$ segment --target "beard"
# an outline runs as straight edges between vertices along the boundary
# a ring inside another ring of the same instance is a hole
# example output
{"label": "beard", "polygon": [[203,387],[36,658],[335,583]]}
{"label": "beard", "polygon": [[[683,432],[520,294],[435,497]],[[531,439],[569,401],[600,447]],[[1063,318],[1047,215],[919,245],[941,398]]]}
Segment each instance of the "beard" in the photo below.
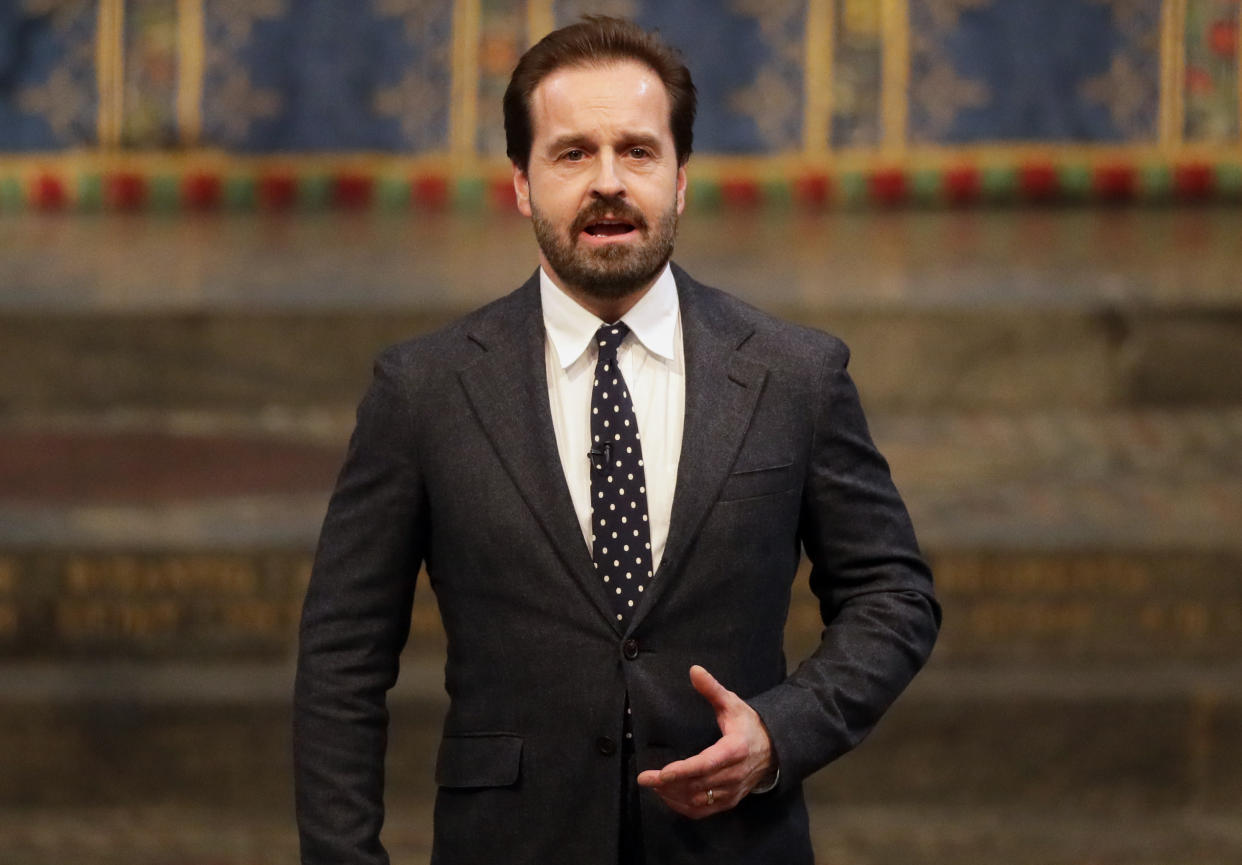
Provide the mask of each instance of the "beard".
{"label": "beard", "polygon": [[[640,211],[618,196],[596,199],[582,211],[564,234],[531,202],[532,220],[537,242],[550,266],[563,281],[589,296],[609,300],[622,298],[652,283],[670,259],[677,233],[678,217],[675,200],[658,217],[652,227]],[[594,250],[579,246],[579,236],[588,225],[607,216],[632,224],[644,237],[639,243],[609,245]]]}

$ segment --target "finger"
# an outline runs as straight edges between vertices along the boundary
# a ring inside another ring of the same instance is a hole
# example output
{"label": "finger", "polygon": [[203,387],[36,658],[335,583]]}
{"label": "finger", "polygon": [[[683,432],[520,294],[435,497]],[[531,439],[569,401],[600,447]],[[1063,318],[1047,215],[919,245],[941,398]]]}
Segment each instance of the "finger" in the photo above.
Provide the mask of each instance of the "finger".
{"label": "finger", "polygon": [[657,791],[664,804],[672,810],[681,815],[694,819],[698,819],[723,810],[727,810],[730,806],[725,802],[726,796],[713,790],[713,804],[709,806],[706,802],[706,794],[704,790],[696,794],[672,795],[665,791]]}
{"label": "finger", "polygon": [[713,812],[673,799],[662,797],[663,802],[669,809],[682,816],[692,819],[699,819]]}
{"label": "finger", "polygon": [[[707,781],[699,780],[692,782],[678,782],[657,787],[654,792],[662,797],[700,806],[708,807],[727,801],[733,804],[754,786],[745,774],[734,771],[730,773],[713,775]],[[712,801],[708,802],[707,791],[712,790]]]}
{"label": "finger", "polygon": [[708,789],[715,791],[715,795],[718,800],[722,790],[737,790],[747,785],[747,775],[742,768],[734,766],[722,771],[694,780],[693,789],[697,792],[704,792]]}
{"label": "finger", "polygon": [[665,769],[646,769],[638,774],[638,787],[663,787],[665,781],[660,777]]}
{"label": "finger", "polygon": [[684,777],[652,785],[662,794],[688,799],[710,788],[718,791],[724,789],[736,789],[746,786],[750,777],[744,763],[739,763],[726,766],[717,771],[702,775]]}
{"label": "finger", "polygon": [[707,776],[741,763],[748,756],[744,743],[730,738],[722,738],[698,754],[669,764],[659,771],[659,780],[661,784],[698,781]]}
{"label": "finger", "polygon": [[710,805],[705,791],[701,791],[687,798],[660,793],[662,801],[672,810],[679,814],[694,819],[698,819],[728,810],[736,806],[739,798],[734,792],[726,789],[712,789],[713,794]]}
{"label": "finger", "polygon": [[[703,809],[726,810],[732,807],[736,803],[733,794],[733,788],[726,786],[717,786],[713,785],[693,796],[690,801],[691,806]],[[708,793],[709,789],[713,795],[709,798]]]}
{"label": "finger", "polygon": [[692,685],[699,694],[705,698],[718,713],[726,711],[733,707],[733,701],[738,699],[736,695],[722,685],[703,667],[699,665],[693,665],[690,669],[690,678]]}

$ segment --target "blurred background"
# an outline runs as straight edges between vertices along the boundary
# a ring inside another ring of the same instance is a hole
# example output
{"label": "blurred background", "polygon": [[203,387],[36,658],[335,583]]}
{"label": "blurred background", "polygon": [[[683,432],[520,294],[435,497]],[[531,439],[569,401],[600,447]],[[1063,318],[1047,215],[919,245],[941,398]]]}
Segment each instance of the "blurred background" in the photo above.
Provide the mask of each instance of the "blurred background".
{"label": "blurred background", "polygon": [[[530,228],[514,214],[498,102],[514,62],[533,39],[589,10],[630,16],[683,48],[700,88],[700,117],[677,259],[695,275],[771,311],[847,338],[867,412],[936,572],[946,625],[932,662],[867,743],[808,782],[817,855],[833,865],[1002,862],[1008,865],[1235,865],[1242,860],[1242,160],[1238,0],[525,0],[5,0],[0,3],[0,864],[252,865],[295,862],[288,723],[296,623],[318,527],[375,351],[439,325],[520,284],[537,263]],[[420,591],[393,709],[386,839],[397,863],[427,861],[434,750],[443,709],[441,633],[431,591]],[[813,646],[820,630],[814,601],[800,583],[790,612],[791,661]]]}

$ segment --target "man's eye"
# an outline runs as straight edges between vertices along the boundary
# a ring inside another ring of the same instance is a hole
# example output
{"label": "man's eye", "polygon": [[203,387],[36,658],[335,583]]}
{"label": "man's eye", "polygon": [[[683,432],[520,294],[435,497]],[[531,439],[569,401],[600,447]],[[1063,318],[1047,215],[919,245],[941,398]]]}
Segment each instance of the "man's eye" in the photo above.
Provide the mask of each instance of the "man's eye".
{"label": "man's eye", "polygon": [[631,157],[637,159],[641,159],[645,158],[649,155],[647,149],[640,147],[633,147],[629,152]]}
{"label": "man's eye", "polygon": [[563,156],[563,158],[569,161],[580,161],[585,155],[584,151],[579,149],[575,149],[566,152]]}

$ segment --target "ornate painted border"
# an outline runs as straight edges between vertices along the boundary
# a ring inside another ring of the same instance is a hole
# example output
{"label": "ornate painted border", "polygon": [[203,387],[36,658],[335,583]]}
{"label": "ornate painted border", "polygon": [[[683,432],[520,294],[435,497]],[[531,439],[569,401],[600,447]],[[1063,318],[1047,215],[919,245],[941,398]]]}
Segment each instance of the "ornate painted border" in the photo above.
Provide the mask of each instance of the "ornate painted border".
{"label": "ornate painted border", "polygon": [[[933,206],[1046,202],[1242,201],[1242,143],[1196,145],[1183,138],[1184,35],[1187,0],[1164,0],[1161,20],[1159,136],[1153,144],[1101,145],[1014,144],[964,147],[928,147],[907,141],[910,46],[909,0],[878,0],[883,32],[881,140],[874,149],[831,149],[832,93],[825,83],[832,65],[834,0],[808,0],[805,47],[806,69],[801,153],[740,157],[697,155],[692,163],[692,202],[701,207],[815,207],[915,204]],[[452,90],[448,151],[415,157],[353,152],[251,156],[197,148],[201,132],[204,47],[203,0],[177,0],[179,65],[177,107],[182,152],[125,151],[119,148],[124,94],[124,0],[98,0],[99,149],[83,151],[0,156],[0,210],[172,210],[331,207],[370,209],[509,207],[513,197],[508,165],[477,153],[480,0],[456,0],[453,7]],[[551,0],[526,0],[526,25],[531,41],[549,30],[554,19]]]}
{"label": "ornate painted border", "polygon": [[[746,158],[696,156],[691,163],[691,206],[706,208],[798,207],[805,208],[912,205],[935,207],[1029,203],[1087,203],[1242,202],[1242,151],[1184,148],[1173,156],[1155,146],[1082,148],[1010,147],[906,151],[899,160],[871,151],[842,155],[830,166],[796,157]],[[382,155],[334,154],[307,156],[244,157],[230,154],[86,153],[8,158],[0,162],[0,210],[278,210],[334,207],[352,210],[464,209],[512,209],[512,178],[504,164],[488,164],[476,173],[461,175],[453,157],[396,158]]]}

